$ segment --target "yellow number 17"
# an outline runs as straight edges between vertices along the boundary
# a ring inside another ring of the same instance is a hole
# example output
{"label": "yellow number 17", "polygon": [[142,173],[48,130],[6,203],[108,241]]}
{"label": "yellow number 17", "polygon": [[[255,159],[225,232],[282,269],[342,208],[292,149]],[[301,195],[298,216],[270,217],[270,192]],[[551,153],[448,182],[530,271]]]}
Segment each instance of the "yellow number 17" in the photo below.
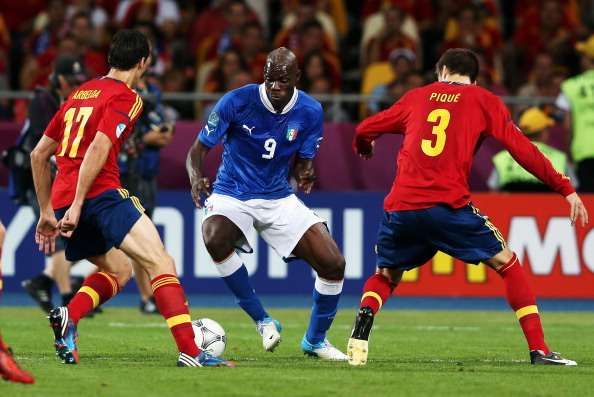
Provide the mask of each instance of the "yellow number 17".
{"label": "yellow number 17", "polygon": [[65,129],[61,146],[61,150],[57,156],[64,156],[66,152],[73,124],[75,122],[79,123],[77,133],[73,141],[70,149],[68,155],[71,158],[75,158],[84,133],[85,126],[93,111],[93,107],[81,107],[79,108],[69,108],[64,114]]}
{"label": "yellow number 17", "polygon": [[422,151],[427,155],[431,157],[435,157],[442,153],[446,140],[446,128],[448,127],[450,120],[450,112],[446,109],[438,108],[440,109],[435,109],[428,114],[427,121],[431,123],[438,123],[432,127],[432,132],[436,137],[434,142],[430,139],[422,139],[421,144]]}

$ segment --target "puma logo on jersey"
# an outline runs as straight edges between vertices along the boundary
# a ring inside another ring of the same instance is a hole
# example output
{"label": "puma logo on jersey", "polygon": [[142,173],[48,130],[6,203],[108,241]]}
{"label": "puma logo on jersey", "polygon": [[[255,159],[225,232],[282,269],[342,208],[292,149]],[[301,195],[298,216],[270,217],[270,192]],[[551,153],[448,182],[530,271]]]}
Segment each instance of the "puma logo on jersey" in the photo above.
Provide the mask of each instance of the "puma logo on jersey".
{"label": "puma logo on jersey", "polygon": [[251,136],[252,135],[252,131],[255,127],[256,126],[251,127],[251,128],[244,124],[242,126],[243,129],[247,130],[249,135]]}

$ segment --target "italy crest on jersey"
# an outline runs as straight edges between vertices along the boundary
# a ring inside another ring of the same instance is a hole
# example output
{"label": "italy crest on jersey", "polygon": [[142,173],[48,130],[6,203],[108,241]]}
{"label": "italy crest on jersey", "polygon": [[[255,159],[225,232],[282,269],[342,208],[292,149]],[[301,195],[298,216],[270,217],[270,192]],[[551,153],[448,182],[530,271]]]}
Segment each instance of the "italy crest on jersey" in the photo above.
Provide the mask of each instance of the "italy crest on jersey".
{"label": "italy crest on jersey", "polygon": [[295,128],[289,127],[287,130],[287,132],[286,137],[288,141],[293,141],[297,138],[298,132],[299,131]]}

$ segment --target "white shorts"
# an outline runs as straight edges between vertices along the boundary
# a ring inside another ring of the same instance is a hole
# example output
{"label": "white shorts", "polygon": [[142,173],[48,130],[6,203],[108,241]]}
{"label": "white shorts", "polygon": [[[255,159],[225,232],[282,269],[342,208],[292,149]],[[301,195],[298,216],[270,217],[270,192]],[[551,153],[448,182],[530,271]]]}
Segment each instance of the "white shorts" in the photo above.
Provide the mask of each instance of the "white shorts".
{"label": "white shorts", "polygon": [[236,242],[236,249],[249,253],[254,252],[246,237],[255,229],[266,242],[284,259],[290,258],[295,247],[307,230],[316,223],[326,223],[323,219],[318,216],[293,194],[287,197],[273,200],[257,199],[242,201],[229,196],[215,193],[208,197],[204,204],[205,214],[203,221],[214,215],[222,215],[232,221],[243,233],[242,238]]}

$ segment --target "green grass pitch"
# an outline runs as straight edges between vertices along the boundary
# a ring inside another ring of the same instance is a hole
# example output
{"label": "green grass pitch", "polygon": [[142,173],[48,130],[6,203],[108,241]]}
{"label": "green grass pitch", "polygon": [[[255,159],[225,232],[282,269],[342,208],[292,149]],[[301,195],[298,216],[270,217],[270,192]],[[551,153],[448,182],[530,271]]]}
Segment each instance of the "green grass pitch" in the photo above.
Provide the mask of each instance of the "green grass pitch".
{"label": "green grass pitch", "polygon": [[[107,308],[105,313],[79,323],[81,363],[77,366],[64,366],[55,359],[48,322],[37,308],[0,308],[0,328],[5,338],[12,346],[21,365],[34,373],[37,382],[34,386],[15,385],[0,381],[0,396],[285,396],[503,396],[594,396],[594,316],[590,313],[544,313],[543,318],[548,341],[553,348],[578,361],[579,367],[534,367],[529,365],[525,343],[512,312],[444,311],[383,311],[377,319],[370,344],[370,359],[366,367],[351,367],[346,363],[329,363],[303,356],[298,346],[308,320],[308,311],[301,309],[274,309],[270,312],[284,324],[283,341],[275,353],[262,352],[260,339],[248,317],[236,309],[193,309],[193,318],[209,317],[218,321],[225,327],[228,337],[226,357],[237,361],[237,368],[175,368],[176,353],[173,341],[159,316],[143,316],[135,309]],[[330,341],[344,350],[355,310],[341,310],[329,335]]]}

